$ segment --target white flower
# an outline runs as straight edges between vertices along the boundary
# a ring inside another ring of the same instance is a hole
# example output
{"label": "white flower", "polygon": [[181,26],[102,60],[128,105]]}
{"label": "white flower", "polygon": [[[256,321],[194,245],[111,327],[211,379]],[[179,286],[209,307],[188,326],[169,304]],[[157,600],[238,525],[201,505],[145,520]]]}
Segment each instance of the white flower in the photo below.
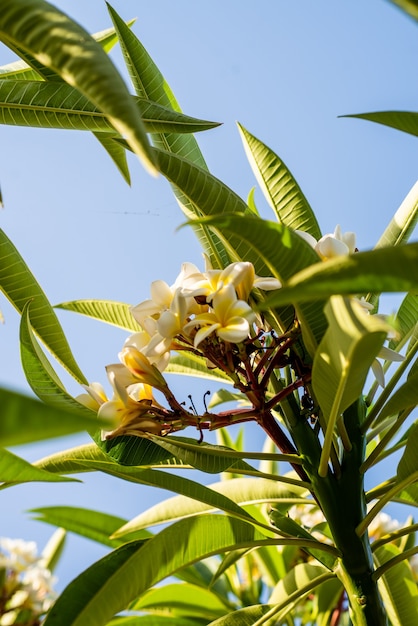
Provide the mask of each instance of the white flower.
{"label": "white flower", "polygon": [[109,421],[109,428],[102,432],[102,440],[126,434],[137,435],[144,432],[162,433],[160,424],[149,415],[150,408],[155,402],[152,393],[152,388],[148,385],[139,383],[131,384],[135,379],[123,364],[115,364],[106,368],[109,380],[113,388],[113,398],[101,405],[98,412],[99,417]]}
{"label": "white flower", "polygon": [[233,343],[237,343],[241,342],[249,336],[250,330],[250,323],[255,322],[255,314],[247,303],[241,300],[238,300],[233,285],[230,284],[225,286],[213,296],[210,311],[198,315],[185,326],[184,330],[186,333],[199,326],[194,339],[195,348],[205,339],[214,332],[222,340]]}
{"label": "white flower", "polygon": [[177,277],[173,285],[169,286],[165,281],[161,280],[154,281],[151,285],[151,299],[143,301],[131,309],[132,315],[143,328],[145,320],[149,317],[153,317],[158,319],[161,314],[169,309],[177,289],[182,288],[184,283],[189,275],[199,273],[198,269],[193,263],[183,263],[180,274]]}
{"label": "white flower", "polygon": [[273,277],[258,277],[255,273],[253,263],[241,261],[232,263],[222,270],[216,270],[209,268],[203,273],[190,274],[184,282],[183,287],[184,292],[191,295],[196,298],[203,297],[208,304],[216,294],[226,286],[231,285],[235,288],[238,298],[246,301],[254,287],[264,290],[273,290],[281,287],[280,281]]}
{"label": "white flower", "polygon": [[16,619],[20,616],[21,611],[30,612],[26,619],[32,624],[39,621],[39,617],[47,611],[57,597],[52,585],[56,582],[49,569],[44,566],[43,559],[37,555],[36,542],[29,542],[19,539],[0,538],[0,566],[4,571],[3,589],[0,590],[3,594],[3,607],[5,611],[0,618],[0,625],[4,626],[17,623]]}
{"label": "white flower", "polygon": [[311,245],[322,259],[325,260],[354,253],[356,250],[356,238],[355,233],[351,232],[342,233],[340,225],[337,225],[333,233],[328,233],[316,241],[315,238],[308,233],[296,229],[295,232]]}
{"label": "white flower", "polygon": [[[3,567],[12,569],[17,572],[21,572],[37,561],[37,547],[35,542],[33,541],[28,542],[21,539],[2,538],[0,540],[0,566]],[[3,552],[9,553],[8,556],[3,554]]]}
{"label": "white flower", "polygon": [[371,539],[376,540],[399,529],[400,525],[399,521],[390,517],[387,513],[383,512],[379,512],[374,519],[373,519],[368,527],[368,532]]}

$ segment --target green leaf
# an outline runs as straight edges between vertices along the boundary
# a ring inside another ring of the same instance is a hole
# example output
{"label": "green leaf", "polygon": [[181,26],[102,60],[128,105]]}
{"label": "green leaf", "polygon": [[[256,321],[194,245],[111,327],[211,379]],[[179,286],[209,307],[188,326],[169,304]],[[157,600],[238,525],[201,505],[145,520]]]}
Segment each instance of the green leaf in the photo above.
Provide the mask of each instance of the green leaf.
{"label": "green leaf", "polygon": [[[378,581],[379,589],[383,598],[385,609],[386,610],[392,626],[415,626],[417,621],[418,611],[418,589],[410,565],[405,561],[401,561],[388,570]],[[381,565],[390,559],[400,555],[400,550],[393,544],[387,544],[379,548],[374,553],[374,559],[377,565]]]}
{"label": "green leaf", "polygon": [[326,426],[325,439],[318,471],[321,477],[326,475],[335,428],[341,415],[361,394],[368,372],[386,337],[389,327],[385,321],[378,317],[367,315],[360,305],[355,306],[353,302],[340,296],[333,296],[326,305],[325,310],[329,325],[315,355],[312,370],[312,384],[315,395],[322,410]]}
{"label": "green leaf", "polygon": [[169,364],[163,373],[178,374],[202,378],[219,382],[233,384],[229,376],[217,368],[213,369],[209,369],[205,358],[186,352],[181,352],[172,354]]}
{"label": "green leaf", "polygon": [[[0,123],[8,125],[88,131],[115,134],[115,129],[105,114],[86,97],[73,87],[63,82],[25,81],[0,80]],[[197,132],[215,127],[219,124],[196,119],[176,112],[144,99],[136,98],[131,96],[141,115],[145,128],[149,132],[169,132],[181,133]]]}
{"label": "green leaf", "polygon": [[0,439],[1,445],[9,447],[67,435],[77,432],[96,429],[98,422],[95,414],[87,415],[81,411],[75,411],[63,406],[58,409],[42,403],[35,399],[19,393],[0,388],[0,404],[1,408],[0,431]]}
{"label": "green leaf", "polygon": [[405,450],[399,462],[397,469],[397,476],[398,480],[402,480],[413,474],[418,472],[418,457],[417,453],[418,445],[418,423],[416,423],[410,430]]}
{"label": "green leaf", "polygon": [[117,617],[113,620],[107,622],[106,626],[206,626],[206,622],[201,620],[182,618],[177,617],[172,617],[168,615],[146,615],[144,616],[123,616]]}
{"label": "green leaf", "polygon": [[0,489],[15,484],[30,482],[61,482],[76,481],[76,479],[60,476],[55,473],[51,473],[40,468],[34,466],[25,460],[17,456],[6,449],[0,448],[0,483],[4,483],[0,487]]}
{"label": "green leaf", "polygon": [[152,589],[143,594],[139,600],[132,605],[131,610],[138,611],[163,611],[179,617],[191,617],[205,618],[207,623],[226,613],[229,608],[229,602],[225,603],[214,593],[210,590],[191,584],[186,583],[178,584],[168,584],[158,588]]}
{"label": "green leaf", "polygon": [[[18,54],[22,53],[25,57],[29,57],[30,63],[21,60],[4,65],[0,67],[0,78],[11,80],[41,80],[46,77],[43,76],[45,69],[49,74],[49,79],[62,81],[62,78],[57,74],[46,68],[27,53],[18,49]],[[118,39],[114,28],[110,28],[91,35],[101,46],[106,53],[110,51],[118,41]],[[135,19],[126,23],[130,26],[135,23]],[[37,66],[41,71],[36,71]]]}
{"label": "green leaf", "polygon": [[200,443],[195,440],[181,437],[162,437],[150,435],[150,439],[179,459],[185,463],[207,473],[219,473],[231,468],[237,463],[238,458],[245,457],[245,453],[240,457],[237,452],[224,447],[202,442]]}
{"label": "green leaf", "polygon": [[[154,62],[139,40],[130,30],[112,7],[108,4],[109,12],[119,37],[121,47],[125,62],[137,95],[179,112],[181,109],[170,87]],[[191,135],[180,136],[169,133],[152,133],[152,139],[155,146],[169,152],[177,153],[202,168],[207,170],[206,164],[195,138]],[[229,258],[223,246],[216,236],[204,226],[194,226],[194,230],[203,249],[208,255],[214,268],[224,268],[230,263]],[[200,215],[198,207],[179,189],[174,186],[173,190],[181,209],[188,219]]]}
{"label": "green leaf", "polygon": [[87,384],[87,381],[76,363],[57,317],[46,296],[17,250],[1,229],[0,232],[0,288],[15,308],[21,313],[26,303],[31,300],[31,322],[35,331],[46,346],[78,382]]}
{"label": "green leaf", "polygon": [[[237,504],[241,505],[280,502],[301,502],[301,498],[305,498],[309,492],[305,489],[292,485],[281,485],[269,480],[258,478],[236,478],[231,480],[218,482],[210,485],[210,489],[225,496]],[[186,517],[198,515],[215,509],[209,505],[202,502],[196,502],[185,496],[174,496],[153,506],[134,518],[114,533],[118,537],[155,525],[163,524]]]}
{"label": "green leaf", "polygon": [[418,181],[412,188],[398,209],[380,238],[376,244],[376,248],[394,246],[407,242],[414,230],[418,220]]}
{"label": "green leaf", "polygon": [[257,547],[258,545],[286,543],[285,539],[276,540],[268,539],[249,524],[239,520],[217,515],[210,515],[182,520],[166,528],[144,545],[138,546],[137,542],[132,542],[122,546],[90,567],[71,583],[59,597],[46,618],[45,626],[62,626],[62,615],[66,615],[66,626],[98,626],[104,624],[117,612],[126,608],[130,602],[152,586],[190,564],[212,555],[246,547]]}
{"label": "green leaf", "polygon": [[228,213],[238,213],[251,215],[253,220],[257,219],[241,198],[219,179],[214,176],[207,171],[181,156],[176,154],[154,148],[158,157],[160,172],[171,182],[182,191],[185,196],[197,206],[200,215],[207,216]]}
{"label": "green leaf", "polygon": [[132,482],[161,488],[176,492],[198,501],[208,504],[210,508],[221,509],[230,515],[248,519],[255,522],[250,515],[228,498],[219,494],[195,481],[159,470],[145,469],[138,467],[124,466],[103,459],[104,455],[99,448],[95,449],[89,446],[53,455],[49,458],[37,462],[36,466],[51,472],[57,471],[62,472],[101,471],[113,476]]}
{"label": "green leaf", "polygon": [[20,47],[40,62],[61,76],[66,82],[80,91],[104,113],[117,131],[125,137],[132,149],[139,157],[150,172],[155,172],[155,164],[141,118],[121,76],[100,45],[84,29],[55,7],[43,0],[4,0],[0,17],[0,39],[11,48]]}
{"label": "green leaf", "polygon": [[[271,521],[276,528],[286,534],[294,537],[303,538],[311,540],[316,540],[310,532],[309,532],[294,520],[287,515],[281,514],[278,510],[272,509],[269,514]],[[328,554],[318,550],[313,549],[309,549],[308,553],[315,558],[321,563],[325,565],[331,572],[335,564],[335,558]]]}
{"label": "green leaf", "polygon": [[106,454],[110,458],[120,464],[130,466],[153,466],[161,464],[170,465],[182,464],[173,457],[171,452],[164,449],[160,446],[146,438],[134,436],[125,435],[109,439],[102,440],[97,439],[97,444]]}
{"label": "green leaf", "polygon": [[35,70],[30,67],[24,60],[19,60],[0,67],[0,79],[21,80],[42,80],[42,76]]}
{"label": "green leaf", "polygon": [[323,566],[306,563],[298,563],[277,584],[268,600],[268,602],[276,605],[276,617],[282,618],[287,614],[294,609],[299,601],[322,583],[335,577]]}
{"label": "green leaf", "polygon": [[133,317],[130,311],[131,305],[125,303],[103,300],[77,300],[75,301],[70,301],[58,304],[55,308],[72,311],[115,326],[133,332],[137,332],[142,330],[140,326]]}
{"label": "green leaf", "polygon": [[400,498],[407,501],[413,505],[418,506],[418,457],[417,453],[418,439],[418,423],[416,422],[409,431],[407,443],[404,451],[397,468],[397,472],[396,483],[399,483],[408,478],[415,478],[408,486],[399,493]]}
{"label": "green leaf", "polygon": [[258,623],[262,624],[264,622],[263,617],[267,615],[275,607],[272,605],[262,604],[264,605],[254,605],[236,610],[210,623],[208,626],[252,626]]}
{"label": "green leaf", "polygon": [[273,210],[279,222],[294,230],[298,229],[309,233],[317,240],[321,238],[321,232],[315,216],[299,186],[286,166],[277,154],[246,130],[242,125],[238,124],[239,129],[244,146],[246,154],[257,180],[269,204]]}
{"label": "green leaf", "polygon": [[219,389],[212,395],[207,408],[212,409],[215,407],[228,402],[232,402],[237,403],[249,405],[250,404],[246,396],[241,393],[234,393],[228,390],[224,389]]}
{"label": "green leaf", "polygon": [[379,414],[378,420],[379,422],[385,418],[395,415],[398,415],[400,411],[414,408],[418,403],[418,370],[416,370],[414,374],[408,377],[407,381],[399,387],[386,403]]}
{"label": "green leaf", "polygon": [[31,320],[29,316],[29,305],[32,303],[27,303],[23,308],[20,327],[20,341],[22,366],[28,382],[35,394],[43,401],[56,409],[68,409],[77,412],[80,416],[84,415],[88,418],[90,418],[90,422],[85,422],[91,426],[94,417],[95,426],[94,431],[99,427],[99,422],[94,411],[84,406],[71,396],[65,389],[37,342],[31,327]]}
{"label": "green leaf", "polygon": [[[317,264],[318,256],[308,243],[285,225],[257,218],[252,215],[242,215],[222,214],[222,208],[212,205],[206,209],[209,216],[216,215],[203,220],[215,229],[221,239],[234,251],[238,259],[253,262],[257,275],[264,276],[272,275],[277,278],[283,283],[292,280],[292,276],[304,268]],[[322,302],[317,302],[312,305],[298,307],[298,315],[308,350],[313,352],[325,331],[326,324]],[[285,290],[279,289],[274,292],[277,296],[265,296],[268,303],[278,296]],[[283,327],[287,327],[293,322],[293,312],[286,322]],[[259,302],[260,308],[267,308]]]}
{"label": "green leaf", "polygon": [[44,567],[48,569],[52,572],[54,571],[58,563],[64,549],[67,535],[65,529],[61,528],[57,528],[46,544],[42,551],[41,556]]}
{"label": "green leaf", "polygon": [[125,148],[111,135],[109,133],[95,132],[94,135],[99,142],[106,151],[114,163],[126,182],[130,185],[131,181],[129,169],[127,161],[126,152]]}
{"label": "green leaf", "polygon": [[390,248],[382,248],[370,251],[357,253],[348,256],[340,257],[315,264],[301,271],[290,278],[282,289],[267,297],[264,302],[260,304],[260,308],[264,309],[289,303],[313,301],[336,294],[353,294],[366,293],[370,291],[383,292],[397,292],[416,291],[418,287],[418,242]]}
{"label": "green leaf", "polygon": [[[116,538],[110,539],[110,536],[122,525],[128,520],[105,513],[89,509],[67,506],[52,506],[33,509],[29,511],[33,516],[35,520],[40,521],[60,527],[84,537],[110,547],[115,548],[126,542]],[[150,537],[150,533],[142,531],[144,539]]]}
{"label": "green leaf", "polygon": [[418,2],[415,0],[391,0],[393,4],[397,5],[401,9],[407,13],[412,17],[418,21]]}
{"label": "green leaf", "polygon": [[418,295],[409,292],[404,298],[396,314],[394,322],[396,328],[399,336],[391,340],[388,345],[389,348],[395,350],[400,343],[403,342],[404,338],[410,335],[416,327],[418,319]]}
{"label": "green leaf", "polygon": [[341,116],[341,117],[362,119],[373,122],[396,129],[415,136],[418,136],[418,113],[414,112],[400,111],[382,111],[378,112],[374,112],[359,114],[353,114]]}

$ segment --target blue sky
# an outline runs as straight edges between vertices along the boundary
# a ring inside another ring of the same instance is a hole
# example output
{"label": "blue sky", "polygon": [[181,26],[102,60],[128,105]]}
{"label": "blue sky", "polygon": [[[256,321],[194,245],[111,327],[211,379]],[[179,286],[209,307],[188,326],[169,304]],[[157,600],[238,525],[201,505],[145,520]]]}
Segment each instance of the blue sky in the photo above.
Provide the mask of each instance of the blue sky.
{"label": "blue sky", "polygon": [[[356,232],[361,251],[372,247],[417,178],[417,138],[367,122],[339,117],[346,114],[383,110],[417,110],[418,26],[388,1],[375,0],[338,3],[328,0],[313,2],[211,0],[210,4],[184,0],[141,3],[130,0],[114,0],[113,5],[124,19],[138,18],[133,29],[167,78],[186,114],[222,122],[222,126],[197,137],[211,171],[245,199],[255,182],[241,145],[236,120],[276,151],[290,168],[316,213],[323,232],[333,231],[336,224]],[[191,261],[202,267],[200,248],[190,229],[175,230],[184,220],[165,179],[150,177],[133,156],[129,156],[133,185],[127,186],[95,139],[89,133],[4,127],[0,128],[0,178],[5,203],[0,225],[26,260],[53,304],[73,299],[100,298],[136,303],[148,297],[150,281],[160,278],[172,283],[183,261]],[[52,529],[31,520],[25,511],[36,506],[72,504],[132,517],[164,494],[95,474],[74,485],[25,485],[1,492],[2,521],[0,534],[45,542]],[[116,361],[125,333],[64,312],[59,315],[78,362],[89,380],[105,382],[104,365]],[[0,328],[0,385],[28,391],[18,358],[18,316],[4,299],[0,304],[7,323]],[[63,585],[104,552],[98,546],[71,536],[58,574]],[[54,2],[92,33],[112,25],[102,0]],[[83,435],[20,448],[17,453],[31,460],[88,441]],[[202,386],[183,380],[173,383],[179,395],[201,398]],[[263,215],[270,218],[270,211],[257,188],[255,199]],[[6,48],[0,48],[0,65],[15,59]],[[118,49],[110,55],[126,77]],[[72,394],[80,393],[79,387],[62,375]]]}

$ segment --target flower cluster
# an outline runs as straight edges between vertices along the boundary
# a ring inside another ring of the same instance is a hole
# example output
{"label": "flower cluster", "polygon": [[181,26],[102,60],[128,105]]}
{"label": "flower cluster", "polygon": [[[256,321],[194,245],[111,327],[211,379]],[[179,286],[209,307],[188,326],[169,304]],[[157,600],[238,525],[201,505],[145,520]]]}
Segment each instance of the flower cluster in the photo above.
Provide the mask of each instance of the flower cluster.
{"label": "flower cluster", "polygon": [[28,542],[18,539],[0,538],[0,626],[6,626],[17,624],[28,626],[36,626],[41,623],[40,619],[48,610],[55,600],[57,595],[53,589],[54,578],[43,562],[42,557],[38,556],[35,542]]}
{"label": "flower cluster", "polygon": [[[120,363],[110,365],[106,368],[109,381],[113,390],[112,398],[108,399],[102,386],[96,382],[85,388],[87,393],[77,397],[80,402],[98,411],[99,416],[109,421],[109,430],[107,438],[123,434],[140,434],[146,432],[161,434],[174,429],[173,412],[181,412],[184,424],[185,411],[181,409],[171,393],[162,374],[169,362],[171,351],[188,351],[206,358],[209,367],[218,367],[233,376],[236,367],[233,348],[253,339],[258,331],[256,314],[250,304],[252,289],[271,290],[280,288],[280,282],[274,277],[261,278],[256,275],[253,265],[249,262],[234,262],[222,270],[212,269],[209,265],[203,273],[193,263],[184,263],[178,276],[171,286],[159,279],[151,284],[151,297],[132,308],[132,314],[142,330],[131,335],[126,341],[119,355]],[[171,409],[171,413],[153,397],[153,389],[164,395]]]}
{"label": "flower cluster", "polygon": [[[282,397],[276,397],[266,404],[265,392],[273,369],[289,363],[287,353],[294,328],[278,337],[254,309],[255,290],[268,291],[281,288],[281,283],[276,277],[258,277],[251,262],[233,262],[222,270],[212,268],[207,260],[204,273],[191,263],[184,263],[178,276],[171,286],[161,279],[151,283],[150,298],[131,308],[131,313],[141,329],[127,338],[119,354],[119,363],[108,365],[106,371],[113,393],[109,399],[99,382],[85,387],[86,393],[79,396],[78,400],[98,413],[109,424],[101,436],[106,439],[122,435],[165,434],[192,425],[202,428],[218,428],[226,424],[219,420],[206,426],[177,402],[162,374],[168,365],[172,351],[181,352],[185,351],[204,358],[208,368],[218,368],[230,377],[236,388],[244,393],[255,411],[259,408],[274,408],[274,400],[280,401]],[[295,231],[312,246],[323,261],[356,252],[355,233],[343,233],[338,225],[333,234],[327,234],[317,241],[310,234],[300,231]],[[303,365],[296,370],[298,379],[293,381],[293,391],[308,382],[309,371],[302,381],[304,370]],[[402,360],[401,356],[386,347],[377,355],[387,360]],[[376,358],[372,368],[379,383],[384,386],[383,367]],[[365,314],[370,314],[370,306],[365,300],[357,300]],[[154,392],[159,394],[161,403],[154,397]],[[301,330],[295,321],[296,334]]]}

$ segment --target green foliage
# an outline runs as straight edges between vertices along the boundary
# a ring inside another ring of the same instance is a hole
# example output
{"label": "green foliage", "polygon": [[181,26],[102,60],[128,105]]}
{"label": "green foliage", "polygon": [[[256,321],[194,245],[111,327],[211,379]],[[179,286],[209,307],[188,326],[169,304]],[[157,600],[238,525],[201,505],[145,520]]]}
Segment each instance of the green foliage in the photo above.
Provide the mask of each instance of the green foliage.
{"label": "green foliage", "polygon": [[[81,27],[52,5],[42,0],[15,0],[4,2],[0,23],[0,39],[11,48],[18,51],[22,48],[39,62],[61,76],[66,82],[75,87],[105,113],[116,130],[127,139],[128,143],[150,171],[155,172],[155,162],[149,146],[142,120],[131,98],[123,80],[101,46]],[[37,25],[36,29],[27,29],[28,23]]]}
{"label": "green foliage", "polygon": [[[114,28],[92,37],[59,10],[42,0],[4,1],[0,18],[0,39],[22,59],[0,69],[0,124],[92,131],[128,183],[127,149],[136,153],[151,172],[160,172],[170,183],[180,207],[198,237],[210,264],[201,275],[184,267],[173,288],[154,283],[152,299],[137,306],[104,300],[74,300],[56,306],[132,332],[121,353],[121,365],[107,366],[114,397],[108,399],[98,385],[88,385],[75,360],[54,311],[23,259],[4,233],[0,233],[0,287],[21,315],[20,338],[22,369],[40,401],[1,389],[1,443],[10,446],[85,430],[93,435],[91,443],[59,452],[31,464],[3,448],[0,452],[1,489],[26,481],[72,481],[67,475],[95,471],[135,484],[162,489],[176,494],[128,520],[111,514],[63,505],[33,509],[35,518],[63,529],[48,546],[44,555],[51,567],[60,556],[66,530],[107,546],[111,550],[68,585],[46,617],[45,626],[87,626],[275,624],[349,624],[375,626],[416,624],[418,594],[412,568],[416,525],[411,518],[404,529],[386,532],[380,512],[392,500],[418,505],[417,424],[410,418],[417,404],[418,243],[408,243],[418,220],[418,186],[414,186],[371,251],[357,252],[349,234],[322,235],[318,221],[294,176],[273,150],[239,124],[244,147],[257,180],[273,212],[274,220],[264,220],[256,206],[252,189],[247,202],[209,171],[193,133],[218,125],[184,115],[163,75],[127,23],[108,5]],[[201,413],[177,400],[161,372],[198,377],[233,387],[219,390]],[[264,451],[246,452],[241,433],[234,441],[226,427],[252,421],[268,435]],[[397,473],[366,493],[362,481],[372,465],[401,450]],[[418,135],[417,113],[384,112],[356,116]],[[76,399],[69,394],[37,339],[89,394]],[[380,293],[406,293],[393,322],[377,314]],[[119,41],[136,96],[131,94],[106,53]],[[375,383],[365,396],[370,372],[377,364],[382,377],[393,361],[400,362],[382,390]],[[219,430],[218,446],[203,441],[204,430]],[[198,440],[173,434],[190,426],[201,434]],[[220,474],[220,480],[206,486],[203,476]],[[413,3],[397,3],[413,15]],[[223,402],[235,407],[216,412]],[[148,528],[161,525],[164,529],[152,534]],[[383,537],[375,539],[375,525]]]}

